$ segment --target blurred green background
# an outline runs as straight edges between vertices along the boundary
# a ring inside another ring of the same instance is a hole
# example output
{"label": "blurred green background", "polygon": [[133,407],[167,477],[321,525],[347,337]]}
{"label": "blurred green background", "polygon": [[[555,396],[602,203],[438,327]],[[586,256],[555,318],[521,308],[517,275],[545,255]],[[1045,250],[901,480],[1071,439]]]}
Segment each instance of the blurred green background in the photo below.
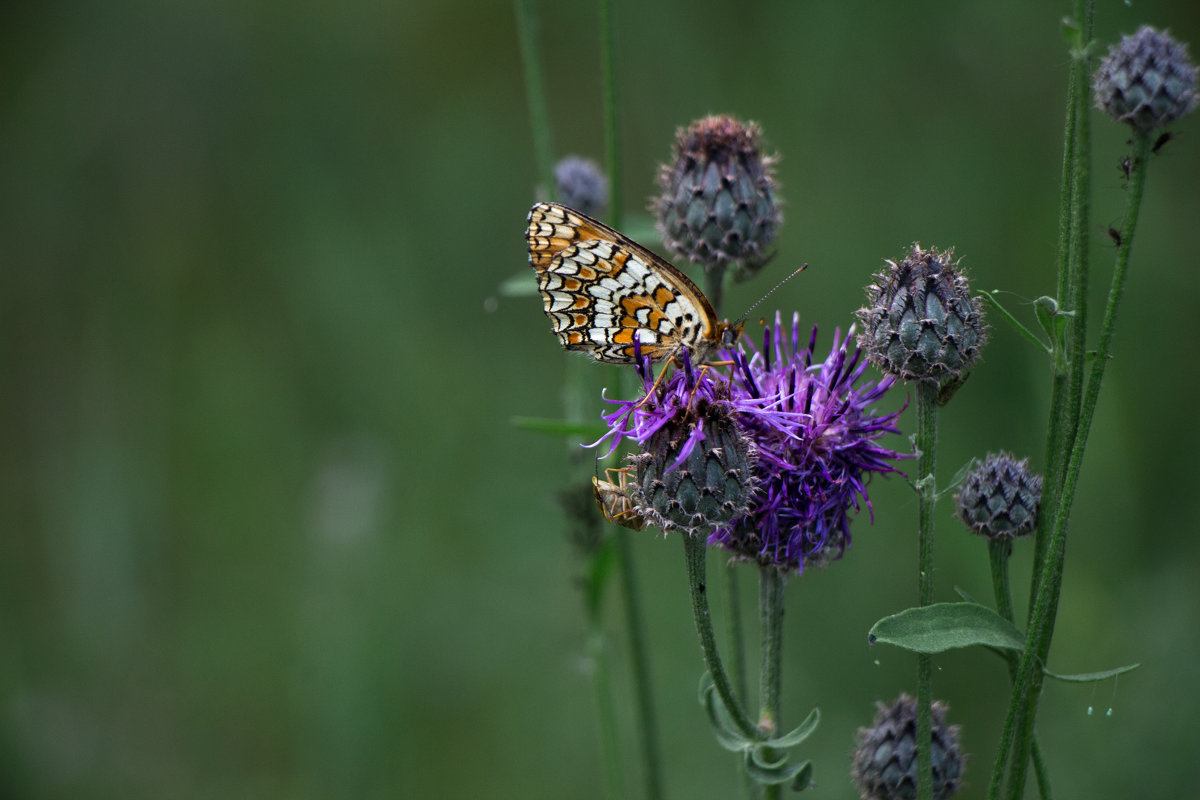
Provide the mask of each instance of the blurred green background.
{"label": "blurred green background", "polygon": [[[527,273],[522,237],[536,175],[511,3],[160,3],[16,3],[0,12],[0,286],[3,446],[0,512],[0,797],[600,797],[602,789],[578,572],[554,495],[563,483],[563,443],[510,427],[512,415],[559,415],[566,362],[535,299],[500,296],[500,282]],[[870,274],[912,242],[958,249],[977,289],[997,288],[1027,322],[1032,298],[1052,292],[1066,54],[1057,3],[634,3],[614,2],[627,208],[641,214],[676,127],[714,111],[760,121],[788,202],[775,267],[726,296],[735,315],[795,264],[813,265],[770,301],[828,332],[848,325]],[[1065,589],[1050,666],[1065,673],[1144,663],[1116,686],[1047,685],[1039,725],[1059,798],[1195,796],[1200,529],[1195,412],[1200,196],[1200,129],[1191,117],[1152,165],[1125,306],[1073,517]],[[901,479],[874,483],[875,525],[860,517],[847,558],[789,583],[784,724],[820,705],[824,722],[802,752],[816,763],[817,797],[854,797],[846,777],[855,727],[870,722],[874,701],[914,688],[913,657],[865,642],[872,621],[915,602],[915,501]],[[635,538],[671,798],[731,796],[739,790],[731,759],[715,746],[694,696],[702,665],[688,608],[680,545],[647,532]],[[971,457],[1004,447],[1041,465],[1048,380],[1045,360],[1008,328],[997,327],[982,364],[941,416],[941,480]],[[597,10],[591,3],[539,3],[556,153],[602,156]],[[971,754],[963,797],[982,797],[1006,701],[1006,670],[986,652],[955,652],[936,658],[935,685]],[[1095,114],[1094,289],[1102,297],[1115,251],[1103,230],[1119,223],[1125,130]],[[939,511],[937,598],[990,594],[984,542],[962,532],[945,501]],[[1200,6],[1190,0],[1101,3],[1097,31],[1104,45],[1148,22],[1200,43]],[[613,660],[629,792],[639,791],[620,603],[612,601]],[[1029,571],[1028,546],[1015,556],[1018,588]]]}

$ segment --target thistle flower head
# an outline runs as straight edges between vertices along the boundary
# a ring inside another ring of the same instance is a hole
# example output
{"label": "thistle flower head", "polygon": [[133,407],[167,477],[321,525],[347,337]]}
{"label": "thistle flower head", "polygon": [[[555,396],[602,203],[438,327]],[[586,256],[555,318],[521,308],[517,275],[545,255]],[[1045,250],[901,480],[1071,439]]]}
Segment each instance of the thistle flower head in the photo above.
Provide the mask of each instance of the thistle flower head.
{"label": "thistle flower head", "polygon": [[867,351],[869,359],[884,372],[907,381],[932,382],[942,386],[965,379],[965,372],[978,358],[980,349],[986,339],[986,329],[980,300],[971,296],[968,283],[953,257],[953,251],[921,250],[917,243],[899,264],[888,260],[886,268],[875,276],[875,282],[866,288],[869,305],[856,312],[865,327],[858,343]]}
{"label": "thistle flower head", "polygon": [[[912,697],[902,693],[890,706],[877,703],[878,711],[870,728],[859,728],[851,775],[864,800],[912,800],[917,797],[917,703]],[[946,706],[938,701],[932,704],[932,734],[933,798],[943,800],[954,795],[960,786],[964,758],[959,749],[959,726],[946,725]]]}
{"label": "thistle flower head", "polygon": [[[865,365],[850,338],[835,333],[832,349],[824,360],[814,363],[817,330],[802,344],[797,317],[788,332],[777,315],[775,327],[765,329],[762,350],[745,344],[726,354],[733,366],[696,368],[685,358],[683,368],[654,386],[648,363],[641,368],[648,398],[616,402],[617,409],[604,416],[611,429],[605,437],[614,449],[622,438],[634,441],[644,452],[631,458],[638,468],[640,493],[633,491],[636,510],[663,527],[707,532],[709,545],[720,546],[738,558],[787,571],[801,572],[807,564],[822,566],[840,558],[850,541],[849,517],[864,505],[870,509],[866,488],[871,475],[897,471],[888,461],[906,457],[878,444],[880,436],[898,432],[894,423],[900,412],[880,413],[873,408],[896,379],[861,381]],[[690,515],[682,520],[662,507],[673,499]],[[678,484],[670,484],[674,473],[687,473]]]}
{"label": "thistle flower head", "polygon": [[1120,122],[1126,122],[1145,132],[1167,125],[1190,112],[1197,102],[1197,69],[1189,58],[1186,45],[1175,41],[1168,33],[1144,26],[1134,34],[1123,37],[1119,44],[1112,46],[1094,74],[1093,79],[1096,106]]}
{"label": "thistle flower head", "polygon": [[722,270],[731,265],[738,281],[752,276],[767,261],[780,219],[772,168],[774,160],[759,153],[759,127],[723,115],[704,118],[677,132],[674,147],[674,162],[661,168],[659,179],[662,194],[652,203],[665,246],[673,256],[705,266],[706,271]]}
{"label": "thistle flower head", "polygon": [[1041,496],[1042,478],[1029,470],[1028,459],[1018,461],[1008,453],[988,454],[982,462],[976,461],[955,498],[957,516],[971,530],[990,539],[1014,538],[1028,535],[1034,530]]}
{"label": "thistle flower head", "polygon": [[572,155],[562,159],[554,166],[554,175],[560,201],[566,205],[593,216],[608,204],[608,180],[594,161]]}

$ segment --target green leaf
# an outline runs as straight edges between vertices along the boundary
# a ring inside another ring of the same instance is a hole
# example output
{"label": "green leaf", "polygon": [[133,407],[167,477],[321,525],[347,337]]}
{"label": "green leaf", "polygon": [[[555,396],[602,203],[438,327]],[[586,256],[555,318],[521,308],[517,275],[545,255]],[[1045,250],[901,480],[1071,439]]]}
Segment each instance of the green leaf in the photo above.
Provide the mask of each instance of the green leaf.
{"label": "green leaf", "polygon": [[766,745],[760,744],[746,751],[745,760],[746,771],[756,782],[766,785],[779,785],[793,780],[806,770],[811,771],[810,762],[802,762],[788,767],[786,755],[777,760],[773,759]]}
{"label": "green leaf", "polygon": [[943,603],[909,609],[879,620],[868,633],[870,643],[882,642],[923,654],[939,653],[951,649],[980,645],[997,647],[1019,651],[1023,649],[1024,637],[1014,626],[990,609],[978,604],[965,603]]}
{"label": "green leaf", "polygon": [[1046,669],[1042,670],[1046,676],[1060,681],[1076,683],[1085,683],[1101,681],[1127,673],[1139,667],[1139,663],[1099,672],[1069,675],[1058,674]]}
{"label": "green leaf", "polygon": [[981,293],[978,297],[987,301],[1013,329],[1033,343],[1042,351],[1048,354],[1052,351],[1046,343],[1024,325],[1000,303],[996,296],[999,290]]}
{"label": "green leaf", "polygon": [[816,730],[820,720],[820,713],[818,708],[814,708],[803,722],[790,732],[779,737],[770,739],[765,742],[768,746],[783,749],[792,747],[802,742]]}
{"label": "green leaf", "polygon": [[514,297],[533,297],[538,295],[538,284],[528,270],[512,276],[501,282],[499,286],[499,292],[501,296]]}
{"label": "green leaf", "polygon": [[964,589],[956,585],[954,588],[954,592],[959,595],[962,600],[966,602],[978,604],[978,601]]}
{"label": "green leaf", "polygon": [[800,769],[797,773],[793,781],[792,786],[793,791],[800,792],[812,785],[813,768],[811,762],[805,761],[799,764]]}
{"label": "green leaf", "polygon": [[602,423],[594,422],[576,422],[555,418],[512,416],[509,421],[515,428],[565,437],[581,437],[591,439],[596,439],[603,435],[608,430]]}
{"label": "green leaf", "polygon": [[707,714],[714,737],[722,748],[732,752],[743,752],[756,743],[744,736],[737,728],[716,690],[710,673],[706,671],[701,678],[699,689],[699,699]]}

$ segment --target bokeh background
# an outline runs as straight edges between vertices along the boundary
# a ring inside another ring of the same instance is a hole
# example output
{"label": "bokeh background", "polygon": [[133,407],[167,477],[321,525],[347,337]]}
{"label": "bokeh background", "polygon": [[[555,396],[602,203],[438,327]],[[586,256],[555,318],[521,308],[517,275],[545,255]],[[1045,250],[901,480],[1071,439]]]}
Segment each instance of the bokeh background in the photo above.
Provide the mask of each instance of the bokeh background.
{"label": "bokeh background", "polygon": [[[578,570],[555,498],[567,462],[562,441],[513,428],[513,415],[560,415],[566,363],[535,298],[503,296],[500,283],[526,273],[522,236],[536,178],[512,3],[160,3],[118,2],[13,4],[0,11],[0,425],[0,795],[7,797],[601,797],[602,787]],[[1003,288],[1007,305],[1031,322],[1031,299],[1052,292],[1066,53],[1056,3],[614,3],[627,207],[636,225],[676,127],[714,111],[759,121],[778,164],[787,211],[774,268],[726,295],[734,316],[794,264],[812,264],[768,303],[830,330],[848,325],[871,273],[911,243],[957,247],[977,289]],[[1152,165],[1125,306],[1074,513],[1063,599],[1050,667],[1066,673],[1143,663],[1115,686],[1047,685],[1039,724],[1059,798],[1195,796],[1200,536],[1195,426],[1200,129],[1191,117]],[[824,721],[802,752],[816,763],[817,797],[854,797],[846,776],[855,728],[915,679],[911,655],[865,644],[869,625],[916,600],[913,492],[895,478],[872,485],[877,519],[859,518],[847,558],[790,583],[784,675],[785,724],[819,704]],[[678,543],[646,532],[635,539],[670,798],[730,796],[739,790],[732,760],[715,746],[694,695],[701,670]],[[999,324],[981,366],[941,415],[941,481],[972,456],[1003,448],[1041,464],[1048,381],[1044,358]],[[592,3],[539,3],[555,153],[603,156],[597,13]],[[962,797],[982,797],[1007,697],[1005,668],[985,651],[938,656],[934,683],[972,756]],[[1104,229],[1120,220],[1126,131],[1095,114],[1093,283],[1099,308],[1115,252]],[[960,530],[947,501],[939,509],[937,597],[990,596],[985,544]],[[1200,7],[1190,0],[1105,0],[1096,17],[1104,46],[1147,21],[1200,43]],[[612,597],[608,615],[628,793],[640,792],[621,606]],[[1028,547],[1015,556],[1018,588],[1029,572]]]}

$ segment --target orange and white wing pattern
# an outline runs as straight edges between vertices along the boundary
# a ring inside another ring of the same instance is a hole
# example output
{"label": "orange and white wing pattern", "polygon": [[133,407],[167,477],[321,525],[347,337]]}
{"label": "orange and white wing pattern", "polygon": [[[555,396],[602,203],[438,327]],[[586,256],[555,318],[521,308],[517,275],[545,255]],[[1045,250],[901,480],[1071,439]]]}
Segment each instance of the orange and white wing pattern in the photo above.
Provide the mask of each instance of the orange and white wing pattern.
{"label": "orange and white wing pattern", "polygon": [[634,363],[636,340],[642,354],[657,362],[675,356],[686,346],[697,363],[731,342],[738,330],[719,320],[708,300],[692,281],[662,258],[594,219],[560,204],[538,203],[530,210],[526,237],[530,263],[537,277],[546,312],[564,349],[583,351],[599,361],[611,363]]}

